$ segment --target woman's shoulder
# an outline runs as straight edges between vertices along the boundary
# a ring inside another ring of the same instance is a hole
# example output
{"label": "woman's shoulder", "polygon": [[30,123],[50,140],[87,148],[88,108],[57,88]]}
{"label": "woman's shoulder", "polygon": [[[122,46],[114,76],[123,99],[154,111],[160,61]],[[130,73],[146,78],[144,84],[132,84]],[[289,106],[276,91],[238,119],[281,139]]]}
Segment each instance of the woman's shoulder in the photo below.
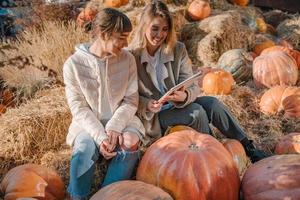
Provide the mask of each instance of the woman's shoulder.
{"label": "woman's shoulder", "polygon": [[174,50],[177,51],[182,51],[186,49],[185,44],[182,42],[178,41],[175,43]]}

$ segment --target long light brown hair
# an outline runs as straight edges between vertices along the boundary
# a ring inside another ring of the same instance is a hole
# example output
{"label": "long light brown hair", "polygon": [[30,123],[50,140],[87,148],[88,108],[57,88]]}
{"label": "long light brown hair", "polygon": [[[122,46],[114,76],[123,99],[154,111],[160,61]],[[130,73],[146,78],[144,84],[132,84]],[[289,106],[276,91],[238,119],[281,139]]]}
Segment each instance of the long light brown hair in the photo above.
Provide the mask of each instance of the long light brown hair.
{"label": "long light brown hair", "polygon": [[166,20],[168,25],[168,35],[162,47],[162,50],[166,53],[168,53],[172,51],[177,41],[173,21],[173,19],[170,13],[166,4],[161,1],[154,1],[150,3],[144,8],[144,9],[142,14],[138,25],[134,33],[134,36],[129,48],[133,50],[146,48],[147,42],[146,36],[145,35],[146,29],[154,18],[156,17],[160,17]]}

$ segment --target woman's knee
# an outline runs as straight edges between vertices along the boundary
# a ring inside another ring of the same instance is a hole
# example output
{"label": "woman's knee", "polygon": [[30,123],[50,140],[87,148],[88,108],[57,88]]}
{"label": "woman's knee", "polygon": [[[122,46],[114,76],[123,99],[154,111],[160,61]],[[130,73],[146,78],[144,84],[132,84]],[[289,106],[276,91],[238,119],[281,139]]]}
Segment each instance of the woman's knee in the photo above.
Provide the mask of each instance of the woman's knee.
{"label": "woman's knee", "polygon": [[123,140],[121,145],[121,149],[128,151],[134,151],[138,149],[138,147],[140,140],[137,134],[135,133],[130,132],[126,132],[124,133],[123,134]]}
{"label": "woman's knee", "polygon": [[73,148],[73,155],[78,154],[83,156],[87,154],[91,154],[91,155],[87,157],[92,157],[95,153],[97,149],[96,145],[93,139],[90,135],[86,133],[81,133],[83,134],[79,134],[75,139],[74,145]]}

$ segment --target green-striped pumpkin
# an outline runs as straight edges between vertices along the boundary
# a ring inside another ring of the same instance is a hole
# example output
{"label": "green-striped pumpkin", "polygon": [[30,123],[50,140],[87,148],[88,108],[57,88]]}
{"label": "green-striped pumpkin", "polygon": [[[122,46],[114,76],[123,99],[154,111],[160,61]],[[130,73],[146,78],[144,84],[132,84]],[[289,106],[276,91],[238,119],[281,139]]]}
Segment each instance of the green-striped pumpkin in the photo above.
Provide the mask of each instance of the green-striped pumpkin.
{"label": "green-striped pumpkin", "polygon": [[236,83],[241,84],[247,82],[251,77],[252,79],[252,67],[253,59],[250,53],[249,53],[243,49],[232,49],[222,54],[218,61],[218,67],[223,69],[226,71],[231,73],[236,82]]}

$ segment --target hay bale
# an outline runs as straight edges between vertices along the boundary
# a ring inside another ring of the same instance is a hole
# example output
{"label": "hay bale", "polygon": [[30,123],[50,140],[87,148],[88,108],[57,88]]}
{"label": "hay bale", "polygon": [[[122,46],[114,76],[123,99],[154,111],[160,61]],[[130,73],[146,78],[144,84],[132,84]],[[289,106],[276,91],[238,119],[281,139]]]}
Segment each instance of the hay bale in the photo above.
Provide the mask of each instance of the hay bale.
{"label": "hay bale", "polygon": [[65,99],[64,88],[60,87],[60,88],[51,89],[47,95],[24,104],[18,108],[10,109],[3,115],[0,118],[0,128],[1,126],[0,135],[1,138],[0,143],[0,157],[3,157],[8,160],[12,159],[16,161],[23,161],[37,163],[40,158],[48,151],[61,148],[61,145],[65,143],[66,134],[71,121],[71,114]]}
{"label": "hay bale", "polygon": [[205,19],[199,23],[199,28],[206,32],[210,32],[200,42],[196,43],[197,47],[197,59],[202,62],[206,66],[216,66],[218,60],[221,55],[225,52],[231,49],[242,48],[249,49],[249,45],[254,38],[254,34],[252,30],[243,24],[241,15],[236,11],[227,11],[222,14],[210,17]]}
{"label": "hay bale", "polygon": [[208,1],[209,3],[211,8],[214,9],[219,9],[224,11],[234,9],[236,6],[229,3],[228,1],[224,0],[210,0]]}
{"label": "hay bale", "polygon": [[294,48],[300,50],[300,15],[297,15],[290,19],[288,19],[279,24],[277,28],[276,29],[279,36],[281,38],[286,40],[292,44]]}

